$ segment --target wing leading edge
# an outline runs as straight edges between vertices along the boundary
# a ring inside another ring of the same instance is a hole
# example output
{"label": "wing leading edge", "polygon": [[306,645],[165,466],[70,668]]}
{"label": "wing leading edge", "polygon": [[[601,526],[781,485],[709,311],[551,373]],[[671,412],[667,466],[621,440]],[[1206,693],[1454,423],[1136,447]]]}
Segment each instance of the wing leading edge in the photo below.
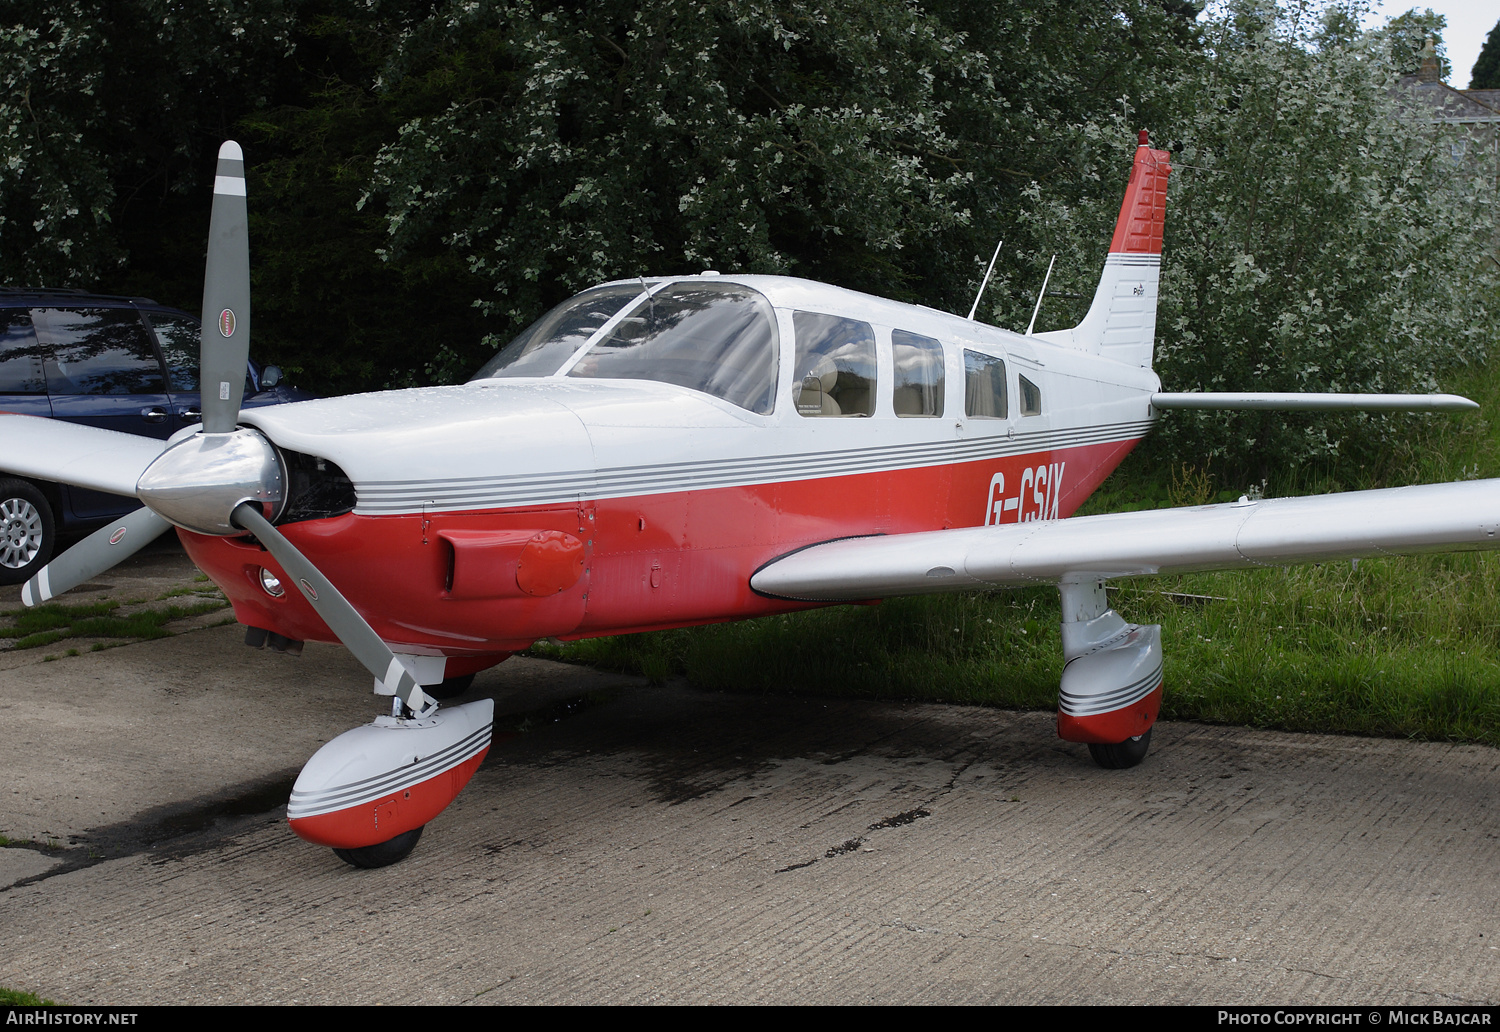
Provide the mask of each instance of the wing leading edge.
{"label": "wing leading edge", "polygon": [[751,587],[760,594],[787,599],[834,602],[1043,583],[1285,565],[1379,555],[1500,548],[1500,479],[1267,500],[841,540],[813,545],[770,562],[751,577]]}

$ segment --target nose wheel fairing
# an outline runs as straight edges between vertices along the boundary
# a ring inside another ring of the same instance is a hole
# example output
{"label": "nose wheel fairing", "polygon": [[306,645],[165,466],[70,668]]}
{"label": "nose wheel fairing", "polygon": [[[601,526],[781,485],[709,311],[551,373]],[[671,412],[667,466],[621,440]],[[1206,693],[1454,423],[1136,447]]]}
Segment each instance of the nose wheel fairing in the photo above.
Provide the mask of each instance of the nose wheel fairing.
{"label": "nose wheel fairing", "polygon": [[420,828],[441,813],[466,785],[487,754],[493,728],[493,701],[486,699],[411,719],[384,717],[340,735],[323,746],[305,765],[294,786],[288,808],[288,823],[295,833],[309,842],[338,849],[355,849],[377,845]]}

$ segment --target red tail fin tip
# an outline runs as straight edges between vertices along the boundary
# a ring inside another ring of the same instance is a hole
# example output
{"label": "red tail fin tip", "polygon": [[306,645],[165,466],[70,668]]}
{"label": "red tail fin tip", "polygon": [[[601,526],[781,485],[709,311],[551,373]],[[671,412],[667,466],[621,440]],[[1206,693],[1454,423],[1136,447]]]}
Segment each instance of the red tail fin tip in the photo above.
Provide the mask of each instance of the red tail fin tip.
{"label": "red tail fin tip", "polygon": [[1168,151],[1150,149],[1147,131],[1142,129],[1138,137],[1139,141],[1129,182],[1110,247],[1111,254],[1161,254],[1170,155]]}

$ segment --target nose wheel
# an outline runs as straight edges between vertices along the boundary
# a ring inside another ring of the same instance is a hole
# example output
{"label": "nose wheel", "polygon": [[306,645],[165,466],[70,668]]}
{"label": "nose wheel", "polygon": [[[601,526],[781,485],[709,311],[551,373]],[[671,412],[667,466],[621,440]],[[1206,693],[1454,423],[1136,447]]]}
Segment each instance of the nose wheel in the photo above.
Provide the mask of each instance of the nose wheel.
{"label": "nose wheel", "polygon": [[396,836],[389,840],[369,846],[354,848],[336,848],[332,851],[342,860],[355,867],[365,869],[374,869],[394,864],[406,858],[414,850],[426,825],[422,825]]}
{"label": "nose wheel", "polygon": [[1107,744],[1089,743],[1089,749],[1092,757],[1099,766],[1106,769],[1125,769],[1133,767],[1141,763],[1149,751],[1152,729],[1148,729],[1144,734],[1130,738],[1121,743]]}

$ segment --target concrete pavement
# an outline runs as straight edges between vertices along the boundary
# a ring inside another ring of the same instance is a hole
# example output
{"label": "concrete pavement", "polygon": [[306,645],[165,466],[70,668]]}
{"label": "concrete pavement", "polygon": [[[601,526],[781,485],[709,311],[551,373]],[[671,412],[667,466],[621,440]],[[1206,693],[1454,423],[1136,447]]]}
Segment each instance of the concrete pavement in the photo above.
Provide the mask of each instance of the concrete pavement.
{"label": "concrete pavement", "polygon": [[1050,715],[956,707],[713,694],[534,660],[513,660],[479,676],[474,692],[496,698],[498,738],[483,768],[402,865],[360,872],[288,832],[283,804],[292,776],[319,743],[376,713],[366,674],[339,648],[311,646],[300,660],[244,649],[238,627],[208,627],[166,639],[41,663],[0,656],[0,835],[60,846],[0,848],[0,986],[74,1003],[582,1003],[591,1002],[1172,1003],[1494,1003],[1500,999],[1500,751],[1479,747],[1271,733],[1187,724],[1159,724],[1151,758],[1130,772],[1095,769],[1083,748],[1056,740]]}

